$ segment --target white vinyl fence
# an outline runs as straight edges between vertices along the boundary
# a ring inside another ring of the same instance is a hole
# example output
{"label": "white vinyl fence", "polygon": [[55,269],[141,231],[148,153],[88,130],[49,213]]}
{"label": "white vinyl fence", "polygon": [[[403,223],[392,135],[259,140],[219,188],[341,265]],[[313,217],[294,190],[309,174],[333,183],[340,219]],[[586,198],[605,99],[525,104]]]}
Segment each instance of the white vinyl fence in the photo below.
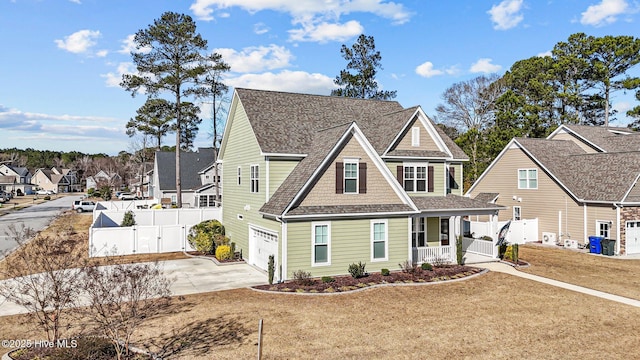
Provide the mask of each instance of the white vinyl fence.
{"label": "white vinyl fence", "polygon": [[[506,238],[507,242],[511,244],[523,244],[527,242],[534,242],[538,241],[538,218],[534,219],[526,219],[515,221],[511,221]],[[498,233],[507,222],[508,221],[499,221],[496,231],[491,231],[491,222],[484,222],[470,221],[470,230],[476,239],[485,236],[490,236],[494,241],[498,238]]]}
{"label": "white vinyl fence", "polygon": [[133,210],[136,224],[131,227],[120,227],[126,211],[122,210],[103,210],[94,212],[94,221],[89,231],[89,245],[90,257],[97,257],[111,255],[121,255],[186,251],[193,251],[187,240],[188,231],[191,227],[205,220],[221,219],[221,208],[201,208],[199,209],[137,209]]}

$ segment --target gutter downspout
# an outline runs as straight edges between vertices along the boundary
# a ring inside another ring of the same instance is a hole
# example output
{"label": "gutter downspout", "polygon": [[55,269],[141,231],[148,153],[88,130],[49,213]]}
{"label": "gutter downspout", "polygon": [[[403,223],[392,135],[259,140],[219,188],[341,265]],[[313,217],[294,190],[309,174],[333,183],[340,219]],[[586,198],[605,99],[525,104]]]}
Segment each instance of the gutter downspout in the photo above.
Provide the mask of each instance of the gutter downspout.
{"label": "gutter downspout", "polygon": [[279,264],[280,264],[279,269],[279,282],[282,282],[286,280],[287,268],[287,234],[288,230],[287,226],[287,222],[282,219],[282,217],[275,217],[275,220],[281,223],[281,239],[280,243],[281,247],[280,251],[281,257]]}
{"label": "gutter downspout", "polygon": [[584,244],[589,244],[588,240],[587,229],[587,207],[586,203],[583,203],[583,231],[584,239],[583,237]]}
{"label": "gutter downspout", "polygon": [[616,208],[616,238],[617,238],[615,251],[616,255],[620,255],[621,243],[621,212],[621,204],[617,204],[613,203]]}

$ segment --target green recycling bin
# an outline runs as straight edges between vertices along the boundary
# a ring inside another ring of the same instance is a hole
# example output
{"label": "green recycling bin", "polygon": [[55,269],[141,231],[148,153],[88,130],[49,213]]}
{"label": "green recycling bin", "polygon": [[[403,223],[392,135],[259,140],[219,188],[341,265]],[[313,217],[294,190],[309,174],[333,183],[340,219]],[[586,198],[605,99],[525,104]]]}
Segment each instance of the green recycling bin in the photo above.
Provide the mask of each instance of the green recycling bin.
{"label": "green recycling bin", "polygon": [[601,251],[602,249],[602,255],[613,256],[615,251],[615,240],[609,239],[603,239],[602,242]]}

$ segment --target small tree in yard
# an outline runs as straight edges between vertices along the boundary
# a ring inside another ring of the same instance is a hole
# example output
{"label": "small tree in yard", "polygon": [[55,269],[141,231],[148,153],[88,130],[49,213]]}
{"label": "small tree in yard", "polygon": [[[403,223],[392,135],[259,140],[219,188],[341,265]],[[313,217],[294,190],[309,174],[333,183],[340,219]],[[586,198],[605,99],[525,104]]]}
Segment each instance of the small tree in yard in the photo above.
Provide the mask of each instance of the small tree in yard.
{"label": "small tree in yard", "polygon": [[118,359],[128,358],[130,351],[130,343],[135,330],[148,318],[160,312],[162,308],[168,306],[170,301],[170,285],[171,281],[164,276],[158,264],[138,263],[140,264],[123,264],[100,267],[95,266],[86,268],[82,279],[84,290],[88,299],[88,306],[81,310],[102,335],[109,339],[115,349]]}
{"label": "small tree in yard", "polygon": [[124,215],[121,225],[121,227],[130,227],[136,225],[134,212],[130,211],[127,211]]}
{"label": "small tree in yard", "polygon": [[30,228],[23,226],[19,228],[13,225],[9,225],[6,235],[19,246],[19,250],[11,254],[5,253],[5,259],[0,271],[9,280],[0,282],[0,294],[9,300],[25,308],[28,312],[27,316],[33,319],[47,335],[48,340],[55,343],[61,336],[63,331],[70,325],[69,315],[63,311],[76,304],[79,292],[78,287],[81,271],[75,268],[80,260],[81,252],[76,250],[76,243],[60,237],[52,237],[46,236],[34,238],[35,232]]}

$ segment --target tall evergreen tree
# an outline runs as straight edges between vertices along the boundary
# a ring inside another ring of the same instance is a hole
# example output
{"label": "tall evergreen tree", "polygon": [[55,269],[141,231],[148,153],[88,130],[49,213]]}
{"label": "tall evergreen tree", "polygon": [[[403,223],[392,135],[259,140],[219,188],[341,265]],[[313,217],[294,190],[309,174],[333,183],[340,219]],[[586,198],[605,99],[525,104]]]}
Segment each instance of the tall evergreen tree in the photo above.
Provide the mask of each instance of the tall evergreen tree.
{"label": "tall evergreen tree", "polygon": [[[137,49],[150,48],[150,52],[132,52],[133,61],[139,74],[127,74],[123,76],[123,80],[120,85],[135,96],[138,91],[145,91],[149,97],[157,97],[162,93],[167,93],[173,97],[172,107],[175,112],[174,116],[177,130],[183,127],[183,108],[181,104],[185,99],[196,93],[198,80],[206,71],[201,53],[205,50],[207,43],[196,30],[196,24],[190,16],[166,11],[159,19],[154,20],[153,24],[137,32],[134,39]],[[176,182],[177,206],[182,207],[182,196],[180,173],[180,155],[181,131],[176,131]]]}
{"label": "tall evergreen tree", "polygon": [[137,115],[126,124],[127,134],[131,137],[138,133],[150,136],[155,140],[157,149],[161,149],[162,138],[168,134],[172,129],[173,116],[175,112],[171,109],[171,105],[167,100],[159,98],[148,98],[144,105],[137,110]]}
{"label": "tall evergreen tree", "polygon": [[[378,84],[375,78],[378,69],[382,69],[380,52],[375,50],[375,42],[373,36],[366,36],[362,33],[358,38],[356,43],[349,47],[343,44],[341,48],[341,53],[343,58],[348,61],[346,69],[342,70],[339,75],[335,78],[334,83],[341,87],[332,91],[331,96],[337,96],[358,98],[369,99],[367,98],[386,100],[396,98],[396,91],[384,91],[378,89]],[[351,73],[352,69],[356,73]]]}

